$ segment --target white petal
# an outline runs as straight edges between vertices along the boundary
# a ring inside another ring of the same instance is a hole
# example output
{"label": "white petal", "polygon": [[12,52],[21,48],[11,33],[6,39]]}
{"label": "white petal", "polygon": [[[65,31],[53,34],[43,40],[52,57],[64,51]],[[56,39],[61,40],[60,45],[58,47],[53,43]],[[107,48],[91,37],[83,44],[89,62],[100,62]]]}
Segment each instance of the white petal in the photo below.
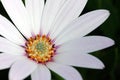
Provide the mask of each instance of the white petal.
{"label": "white petal", "polygon": [[88,53],[96,51],[103,49],[104,49],[113,45],[114,45],[114,41],[111,39],[106,37],[100,36],[88,36],[80,38],[73,40],[72,40],[61,45],[57,50],[58,53],[64,52],[62,53],[69,52],[67,53],[71,52],[75,53],[74,52],[78,53],[76,52],[84,53]]}
{"label": "white petal", "polygon": [[47,67],[43,65],[39,65],[37,69],[33,72],[31,76],[32,80],[51,80],[51,76],[50,72]]}
{"label": "white petal", "polygon": [[18,56],[12,55],[5,53],[0,53],[0,70],[8,68],[18,59]]}
{"label": "white petal", "polygon": [[48,68],[49,68],[56,73],[62,77],[66,80],[82,80],[82,78],[78,71],[72,67],[59,64],[55,63],[49,63],[47,64]]}
{"label": "white petal", "polygon": [[31,35],[31,24],[30,20],[28,16],[28,14],[25,8],[23,2],[22,4],[22,0],[1,0],[2,3],[8,14],[14,23],[17,27],[26,37],[30,37]]}
{"label": "white petal", "polygon": [[104,67],[104,65],[100,60],[93,56],[89,54],[80,53],[82,54],[74,52],[69,53],[71,52],[67,53],[64,53],[58,54],[55,56],[54,57],[55,62],[60,63],[67,65],[70,65],[80,67],[90,68],[97,69],[103,69]]}
{"label": "white petal", "polygon": [[25,54],[25,51],[23,47],[22,49],[22,47],[15,44],[11,42],[4,38],[0,37],[0,52],[3,52],[16,55],[21,55]]}
{"label": "white petal", "polygon": [[63,4],[57,15],[52,26],[51,30],[52,34],[51,32],[51,37],[53,37],[53,38],[57,36],[59,32],[60,33],[64,28],[65,27],[72,21],[80,15],[83,9],[87,2],[87,0],[66,0],[66,3],[65,1],[64,6]]}
{"label": "white petal", "polygon": [[43,14],[42,22],[43,32],[44,33],[46,34],[47,32],[48,34],[50,27],[52,32],[53,30],[53,26],[55,29],[59,27],[59,28],[66,25],[66,24],[75,18],[78,17],[79,13],[80,14],[84,7],[87,1],[88,0],[47,0]]}
{"label": "white petal", "polygon": [[94,10],[96,11],[92,11],[85,14],[75,20],[70,24],[62,31],[61,32],[58,37],[59,38],[55,38],[57,39],[56,42],[60,44],[70,40],[75,39],[79,37],[85,36],[86,35],[95,29],[99,26],[107,19],[110,14],[109,11],[105,10]]}
{"label": "white petal", "polygon": [[37,68],[37,64],[31,60],[27,59],[28,58],[24,58],[20,60],[15,62],[12,66],[9,73],[9,79],[12,80],[22,80],[28,76]]}
{"label": "white petal", "polygon": [[15,27],[15,26],[4,17],[1,15],[0,16],[0,34],[5,37],[9,40],[15,43],[20,45],[24,43],[25,41],[25,39],[23,37]]}
{"label": "white petal", "polygon": [[27,8],[27,10],[30,15],[31,19],[33,21],[33,25],[32,28],[33,26],[32,30],[33,29],[35,34],[39,34],[40,32],[40,25],[42,14],[42,13],[44,6],[44,0],[25,0],[26,10]]}
{"label": "white petal", "polygon": [[52,24],[53,23],[56,16],[59,11],[63,5],[66,1],[67,0],[47,0],[46,3],[46,4],[43,11],[42,20],[41,26],[43,31],[43,34],[47,34],[49,31]]}

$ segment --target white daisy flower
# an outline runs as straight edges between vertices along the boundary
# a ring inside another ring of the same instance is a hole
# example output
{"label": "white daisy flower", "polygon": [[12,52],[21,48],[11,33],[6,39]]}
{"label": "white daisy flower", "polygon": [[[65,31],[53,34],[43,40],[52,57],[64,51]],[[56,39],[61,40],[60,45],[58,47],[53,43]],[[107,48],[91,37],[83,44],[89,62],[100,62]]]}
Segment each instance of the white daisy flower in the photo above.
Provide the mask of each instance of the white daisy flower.
{"label": "white daisy flower", "polygon": [[108,17],[110,13],[106,10],[98,10],[92,11],[78,17],[87,3],[87,0],[47,0],[46,2],[43,0],[25,0],[25,6],[22,1],[23,0],[1,0],[2,3],[4,7],[11,19],[13,23],[12,23],[0,14],[0,34],[4,37],[0,37],[0,51],[2,52],[0,55],[0,67],[1,71],[3,69],[10,68],[9,75],[9,80],[22,80],[31,75],[31,79],[34,80],[51,80],[51,75],[49,69],[58,74],[66,80],[82,80],[82,78],[79,72],[71,66],[73,66],[97,69],[102,69],[104,68],[104,64],[97,58],[87,53],[89,53],[109,47],[113,45],[114,41],[106,37],[100,36],[84,36],[86,35],[95,29],[103,23]]}

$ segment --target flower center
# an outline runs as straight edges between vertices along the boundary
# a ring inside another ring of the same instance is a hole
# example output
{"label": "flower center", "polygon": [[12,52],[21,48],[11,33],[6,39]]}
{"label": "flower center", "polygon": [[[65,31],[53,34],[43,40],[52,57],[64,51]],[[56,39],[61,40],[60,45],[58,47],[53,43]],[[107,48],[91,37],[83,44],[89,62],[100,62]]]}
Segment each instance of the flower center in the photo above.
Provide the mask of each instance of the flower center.
{"label": "flower center", "polygon": [[37,36],[29,38],[27,42],[26,43],[25,50],[28,57],[29,58],[37,62],[38,63],[45,63],[51,60],[55,53],[55,46],[50,38],[45,35],[42,36],[38,35]]}

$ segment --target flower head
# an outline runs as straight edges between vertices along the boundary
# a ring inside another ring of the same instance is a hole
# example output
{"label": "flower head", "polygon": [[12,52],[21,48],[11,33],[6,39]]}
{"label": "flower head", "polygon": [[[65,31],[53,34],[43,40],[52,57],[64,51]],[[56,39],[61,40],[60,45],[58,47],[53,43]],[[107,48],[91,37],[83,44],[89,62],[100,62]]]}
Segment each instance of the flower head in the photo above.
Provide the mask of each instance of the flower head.
{"label": "flower head", "polygon": [[2,52],[0,55],[0,69],[3,69],[10,68],[9,75],[9,79],[12,80],[19,80],[24,79],[28,76],[31,75],[32,80],[50,80],[51,78],[50,70],[51,70],[63,77],[64,79],[69,80],[82,80],[82,78],[79,72],[71,66],[83,67],[88,68],[98,69],[102,69],[104,68],[104,64],[98,59],[90,54],[87,53],[89,53],[109,47],[113,45],[114,41],[109,38],[101,36],[84,36],[86,35],[95,29],[99,26],[107,19],[109,15],[109,11],[105,10],[97,10],[89,12],[83,15],[79,16],[87,2],[87,0],[47,0],[45,3],[45,0],[25,0],[25,6],[22,1],[23,0],[1,0],[2,3],[13,23],[9,21],[4,17],[0,14],[0,35],[4,36],[0,38],[0,52]]}

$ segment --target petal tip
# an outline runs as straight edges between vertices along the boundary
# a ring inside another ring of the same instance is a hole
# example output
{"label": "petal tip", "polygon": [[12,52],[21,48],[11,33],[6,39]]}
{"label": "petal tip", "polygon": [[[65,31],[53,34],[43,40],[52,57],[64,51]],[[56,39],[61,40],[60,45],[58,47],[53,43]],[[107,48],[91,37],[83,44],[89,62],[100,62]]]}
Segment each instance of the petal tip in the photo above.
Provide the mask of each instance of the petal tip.
{"label": "petal tip", "polygon": [[100,62],[98,69],[102,69],[101,70],[105,68],[105,66],[103,62]]}
{"label": "petal tip", "polygon": [[115,45],[115,41],[111,39],[111,46]]}
{"label": "petal tip", "polygon": [[113,46],[115,43],[115,41],[110,38],[108,38],[108,42],[109,46],[107,47]]}
{"label": "petal tip", "polygon": [[99,9],[98,11],[102,14],[108,18],[110,15],[110,11],[105,9]]}
{"label": "petal tip", "polygon": [[106,15],[109,17],[110,15],[110,11],[109,10],[105,10]]}
{"label": "petal tip", "polygon": [[105,65],[103,63],[101,66],[101,69],[104,69],[105,67]]}

